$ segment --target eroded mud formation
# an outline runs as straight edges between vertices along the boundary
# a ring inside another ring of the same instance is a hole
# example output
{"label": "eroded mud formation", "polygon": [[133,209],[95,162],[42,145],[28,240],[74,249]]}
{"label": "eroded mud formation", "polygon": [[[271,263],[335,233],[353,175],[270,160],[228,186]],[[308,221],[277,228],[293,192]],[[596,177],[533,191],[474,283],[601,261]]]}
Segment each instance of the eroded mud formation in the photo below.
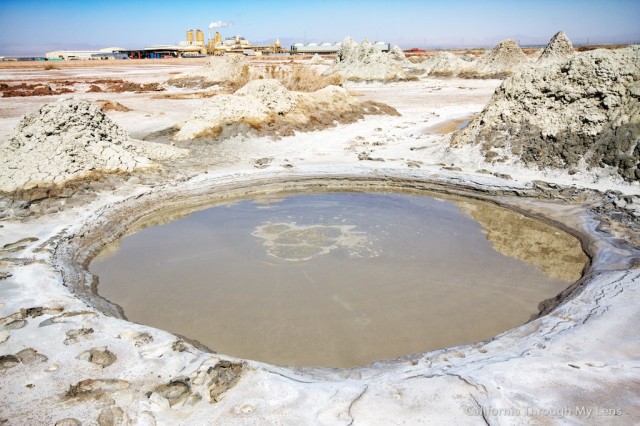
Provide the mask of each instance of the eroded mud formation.
{"label": "eroded mud formation", "polygon": [[181,141],[202,138],[211,138],[226,137],[249,132],[265,135],[288,136],[297,131],[305,131],[316,130],[356,121],[366,114],[398,114],[396,110],[385,105],[373,102],[362,102],[350,96],[347,91],[339,87],[332,86],[310,93],[293,92],[286,89],[279,81],[270,79],[252,81],[232,95],[219,95],[206,102],[183,123],[173,139]]}
{"label": "eroded mud formation", "polygon": [[211,57],[203,67],[181,74],[168,80],[167,83],[176,87],[199,88],[208,87],[218,84],[222,84],[238,80],[244,74],[249,74],[250,62],[248,58],[243,55],[228,55],[226,56],[217,56]]}
{"label": "eroded mud formation", "polygon": [[452,145],[479,144],[487,161],[507,161],[514,159],[532,167],[576,170],[584,168],[609,168],[630,182],[640,178],[640,47],[634,46],[614,51],[599,50],[578,55],[563,63],[541,68],[523,70],[504,81],[482,113],[465,128],[455,133],[452,138]]}
{"label": "eroded mud formation", "polygon": [[530,67],[531,62],[514,40],[508,39],[503,41],[479,58],[474,68],[477,73],[484,75],[492,75],[509,74],[524,68]]}
{"label": "eroded mud formation", "polygon": [[572,57],[575,53],[572,43],[562,30],[554,35],[536,62],[537,65],[546,65],[559,62],[563,62]]}
{"label": "eroded mud formation", "polygon": [[337,54],[336,62],[329,72],[337,74],[348,80],[357,81],[398,81],[411,79],[399,64],[398,61],[399,56],[397,51],[392,51],[390,55],[374,47],[367,39],[360,44],[348,37],[342,41],[341,47]]}
{"label": "eroded mud formation", "polygon": [[136,169],[152,167],[154,159],[170,158],[186,152],[169,146],[133,140],[108,117],[100,106],[84,100],[67,99],[43,105],[37,113],[25,115],[11,135],[0,143],[0,192],[10,193],[19,190],[27,190],[38,187],[45,188],[60,185],[72,180],[97,178],[107,173],[129,173]]}

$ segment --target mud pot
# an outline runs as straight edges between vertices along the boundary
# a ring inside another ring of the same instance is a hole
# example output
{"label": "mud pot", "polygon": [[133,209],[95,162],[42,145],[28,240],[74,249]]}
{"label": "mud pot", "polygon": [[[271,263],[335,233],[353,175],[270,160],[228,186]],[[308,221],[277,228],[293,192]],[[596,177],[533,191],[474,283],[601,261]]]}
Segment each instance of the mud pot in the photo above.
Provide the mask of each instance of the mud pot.
{"label": "mud pot", "polygon": [[542,300],[552,298],[579,278],[588,260],[576,238],[547,224],[487,202],[432,193],[309,192],[293,194],[274,194],[213,206],[193,213],[193,209],[146,217],[144,222],[155,224],[107,245],[89,267],[99,279],[98,294],[122,308],[128,319],[184,335],[226,355],[283,365],[335,367],[351,367],[400,356],[487,339],[528,321]]}

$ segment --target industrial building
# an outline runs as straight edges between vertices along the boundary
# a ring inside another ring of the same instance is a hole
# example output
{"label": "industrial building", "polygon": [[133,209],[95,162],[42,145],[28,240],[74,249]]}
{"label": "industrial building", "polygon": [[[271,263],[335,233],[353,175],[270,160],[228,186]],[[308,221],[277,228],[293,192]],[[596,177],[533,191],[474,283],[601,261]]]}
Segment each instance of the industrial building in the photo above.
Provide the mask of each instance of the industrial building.
{"label": "industrial building", "polygon": [[112,48],[107,48],[96,51],[76,51],[66,50],[49,52],[45,54],[45,60],[58,60],[62,59],[67,60],[89,60],[112,59],[127,59],[128,57],[125,52],[128,50],[116,47],[110,47]]}
{"label": "industrial building", "polygon": [[168,45],[154,45],[156,46],[151,46],[135,51],[129,51],[129,57],[132,59],[154,59],[169,58],[192,57],[197,57],[206,56],[206,51],[201,48],[194,46]]}
{"label": "industrial building", "polygon": [[141,49],[109,48],[93,51],[78,51],[64,50],[45,53],[45,60],[93,60],[116,59],[150,59],[192,57],[200,57],[208,55],[221,55],[227,53],[234,53],[248,55],[255,55],[279,53],[283,53],[278,39],[273,45],[255,46],[241,36],[229,37],[223,40],[219,32],[215,32],[213,38],[209,29],[209,39],[205,42],[205,34],[199,29],[191,29],[186,32],[186,40],[180,42],[176,45],[157,45],[145,47]]}
{"label": "industrial building", "polygon": [[140,50],[128,52],[130,58],[159,58],[182,57],[196,57],[208,55],[220,55],[228,53],[234,53],[248,55],[260,55],[264,53],[282,53],[283,51],[278,40],[272,45],[262,46],[254,46],[242,36],[229,37],[223,40],[221,34],[216,31],[212,38],[210,30],[208,41],[205,42],[204,33],[199,29],[195,30],[191,29],[186,32],[186,40],[179,42],[178,45],[163,45],[146,47]]}
{"label": "industrial building", "polygon": [[[324,43],[310,43],[306,44],[302,43],[296,43],[291,46],[291,54],[335,54],[341,49],[341,43],[330,43],[326,42]],[[374,42],[372,47],[379,49],[384,52],[390,51],[390,44],[382,41]]]}

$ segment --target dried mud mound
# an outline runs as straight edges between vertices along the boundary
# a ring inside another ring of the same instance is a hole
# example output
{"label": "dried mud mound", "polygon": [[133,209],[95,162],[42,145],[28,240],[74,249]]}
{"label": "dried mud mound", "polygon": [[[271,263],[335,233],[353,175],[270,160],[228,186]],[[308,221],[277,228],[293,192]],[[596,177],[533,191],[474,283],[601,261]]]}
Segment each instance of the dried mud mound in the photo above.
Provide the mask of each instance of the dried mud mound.
{"label": "dried mud mound", "polygon": [[414,65],[415,69],[424,71],[425,74],[434,77],[455,77],[462,73],[470,71],[475,66],[475,61],[468,61],[450,52],[440,52],[428,58],[424,61],[418,64]]}
{"label": "dried mud mound", "polygon": [[215,97],[206,102],[183,123],[172,139],[181,141],[202,138],[214,138],[230,136],[242,133],[253,132],[270,135],[283,136],[291,135],[296,131],[308,131],[332,127],[339,123],[349,123],[364,117],[365,114],[399,114],[394,109],[385,105],[371,102],[362,103],[348,94],[344,89],[334,86],[329,86],[314,92],[306,93],[289,91],[279,81],[272,79],[252,80],[232,95],[223,94]]}
{"label": "dried mud mound", "polygon": [[493,75],[498,76],[503,76],[525,68],[531,66],[531,62],[514,40],[508,39],[498,44],[497,46],[479,58],[474,69],[479,75],[489,76]]}
{"label": "dried mud mound", "polygon": [[343,41],[337,55],[335,64],[329,72],[337,74],[346,80],[359,81],[398,81],[410,79],[398,63],[394,56],[388,54],[374,47],[371,43],[366,40],[362,43],[358,43],[347,37]]}
{"label": "dried mud mound", "polygon": [[571,42],[564,32],[560,31],[553,36],[548,44],[535,64],[543,66],[555,63],[565,62],[575,54],[572,43]]}
{"label": "dried mud mound", "polygon": [[178,87],[208,87],[217,84],[223,84],[236,81],[249,71],[250,63],[249,59],[242,55],[230,54],[232,55],[216,56],[209,58],[208,62],[202,67],[182,74],[168,80],[166,83]]}
{"label": "dried mud mound", "polygon": [[308,65],[327,65],[331,62],[324,59],[319,55],[318,54],[314,54],[311,59],[310,59],[305,63]]}
{"label": "dried mud mound", "polygon": [[99,106],[84,100],[68,99],[44,105],[38,112],[24,116],[14,131],[0,145],[0,192],[8,193],[35,188],[44,188],[56,186],[72,180],[91,178],[107,173],[127,173],[139,168],[152,166],[151,158],[162,159],[184,154],[184,150],[179,150],[172,147],[133,140],[109,118]]}
{"label": "dried mud mound", "polygon": [[463,57],[450,52],[441,52],[428,58],[424,61],[411,67],[416,71],[420,71],[432,77],[443,77],[478,78],[484,79],[491,78],[504,79],[515,71],[529,67],[533,64],[513,40],[505,40],[476,60],[472,57]]}
{"label": "dried mud mound", "polygon": [[407,58],[405,54],[399,46],[395,45],[391,49],[388,54],[390,58],[396,61],[403,62],[408,59]]}
{"label": "dried mud mound", "polygon": [[599,50],[575,56],[566,63],[522,71],[504,81],[482,113],[465,128],[455,133],[452,138],[452,145],[479,144],[488,161],[507,161],[518,160],[535,167],[568,169],[570,173],[583,169],[608,168],[630,181],[640,180],[640,45],[613,51]]}

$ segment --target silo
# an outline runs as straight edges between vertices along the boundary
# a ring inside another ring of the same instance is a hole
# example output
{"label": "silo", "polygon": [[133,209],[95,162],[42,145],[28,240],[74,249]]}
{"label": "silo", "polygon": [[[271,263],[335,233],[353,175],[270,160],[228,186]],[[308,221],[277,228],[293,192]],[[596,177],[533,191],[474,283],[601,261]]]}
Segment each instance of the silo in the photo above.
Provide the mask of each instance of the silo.
{"label": "silo", "polygon": [[214,45],[217,46],[221,46],[223,43],[223,41],[220,33],[216,31],[214,34]]}
{"label": "silo", "polygon": [[194,34],[192,29],[187,31],[187,43],[188,45],[192,45],[194,40]]}
{"label": "silo", "polygon": [[204,36],[203,32],[199,29],[197,29],[196,32],[196,44],[200,46],[204,46]]}

